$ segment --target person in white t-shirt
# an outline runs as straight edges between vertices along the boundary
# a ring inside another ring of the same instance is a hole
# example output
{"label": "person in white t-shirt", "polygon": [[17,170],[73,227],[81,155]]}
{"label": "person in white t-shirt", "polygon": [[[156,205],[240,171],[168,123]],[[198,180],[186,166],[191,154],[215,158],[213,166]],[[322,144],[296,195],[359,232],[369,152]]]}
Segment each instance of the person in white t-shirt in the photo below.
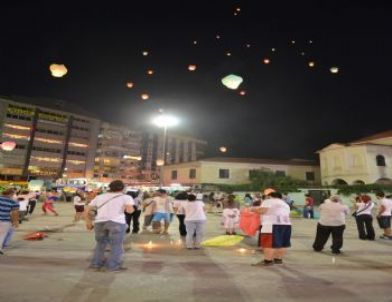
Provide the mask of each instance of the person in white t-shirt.
{"label": "person in white t-shirt", "polygon": [[[126,269],[122,266],[123,258],[123,244],[126,228],[126,224],[124,212],[131,213],[134,211],[134,203],[132,197],[123,193],[125,187],[123,182],[119,180],[115,180],[109,184],[110,192],[98,196],[93,199],[87,207],[85,218],[87,229],[90,230],[95,229],[95,235],[96,245],[93,258],[90,267],[95,270],[99,270],[105,266],[110,271],[120,271]],[[91,218],[88,214],[95,206],[97,210],[94,226]],[[105,249],[109,243],[111,249],[109,257],[106,259],[104,255]]]}
{"label": "person in white t-shirt", "polygon": [[382,239],[392,240],[391,220],[392,210],[392,199],[385,198],[385,193],[381,191],[376,193],[376,198],[378,199],[379,203],[379,209],[377,217],[378,223],[380,228],[383,229],[384,233],[379,237]]}
{"label": "person in white t-shirt", "polygon": [[349,211],[348,206],[344,205],[340,197],[338,196],[333,196],[330,198],[330,202],[321,204],[319,210],[320,208],[320,218],[317,227],[316,237],[313,246],[314,251],[319,252],[323,250],[324,246],[328,240],[329,237],[332,233],[332,244],[331,249],[333,254],[340,254],[340,250],[343,245],[343,234],[345,227],[345,218]]}
{"label": "person in white t-shirt", "polygon": [[84,195],[83,192],[78,191],[73,198],[73,202],[75,210],[74,222],[78,222],[83,216],[85,205],[85,200],[86,200]]}
{"label": "person in white t-shirt", "polygon": [[153,203],[153,211],[154,215],[152,219],[153,232],[157,234],[161,234],[161,221],[164,220],[164,229],[163,234],[167,235],[170,224],[171,218],[171,213],[173,213],[173,207],[171,197],[168,196],[167,191],[163,189],[159,189],[157,192],[157,196],[153,198],[154,202]]}
{"label": "person in white t-shirt", "polygon": [[354,205],[355,209],[354,215],[356,220],[357,227],[359,238],[362,240],[375,240],[375,232],[373,227],[373,223],[372,210],[374,208],[374,204],[371,199],[369,195],[362,195],[358,197]]}
{"label": "person in white t-shirt", "polygon": [[184,207],[187,202],[188,198],[188,196],[187,192],[183,191],[177,194],[173,203],[173,208],[177,216],[179,223],[179,230],[180,236],[185,237],[187,234],[185,223],[185,212]]}
{"label": "person in white t-shirt", "polygon": [[27,190],[23,190],[22,192],[15,197],[15,199],[19,204],[19,223],[21,224],[23,220],[28,220],[26,217],[28,209],[28,206],[29,200],[33,195]]}
{"label": "person in white t-shirt", "polygon": [[291,238],[291,232],[290,209],[289,205],[282,199],[282,194],[278,192],[271,190],[268,194],[260,207],[253,207],[252,210],[261,214],[262,216],[262,224],[260,240],[264,255],[264,260],[253,265],[262,265],[267,266],[275,264],[282,264],[286,249],[291,246],[290,240]]}
{"label": "person in white t-shirt", "polygon": [[204,226],[207,219],[205,213],[204,204],[202,200],[197,200],[196,195],[192,194],[188,194],[188,201],[182,208],[185,213],[185,222],[187,234],[186,237],[186,249],[200,249],[203,236],[204,232]]}

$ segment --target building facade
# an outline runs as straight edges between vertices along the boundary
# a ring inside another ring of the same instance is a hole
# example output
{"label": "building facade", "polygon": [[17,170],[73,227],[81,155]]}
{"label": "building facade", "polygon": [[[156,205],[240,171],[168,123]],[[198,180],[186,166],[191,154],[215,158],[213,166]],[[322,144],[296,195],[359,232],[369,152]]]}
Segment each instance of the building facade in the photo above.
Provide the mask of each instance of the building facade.
{"label": "building facade", "polygon": [[392,184],[392,130],[390,130],[346,144],[340,144],[336,143],[328,146],[319,151],[322,185],[368,184],[377,183]]}
{"label": "building facade", "polygon": [[98,181],[105,182],[109,182],[116,179],[121,179],[126,183],[137,183],[143,179],[140,168],[141,154],[141,133],[137,131],[132,130],[127,127],[111,124],[105,122],[101,124],[97,147],[93,178]]}
{"label": "building facade", "polygon": [[[163,161],[167,165],[176,164],[195,161],[204,157],[206,152],[207,142],[199,139],[187,136],[177,135],[170,132],[166,139],[165,146],[164,148],[164,136],[154,131],[145,131],[142,136],[141,155],[142,159],[140,164],[142,173],[145,179],[154,181],[158,179],[160,173],[159,160]],[[165,148],[165,159],[163,154]]]}
{"label": "building facade", "polygon": [[0,141],[16,141],[16,148],[11,152],[2,152],[0,167],[0,178],[7,179],[31,178],[31,177],[52,179],[62,177],[91,177],[93,173],[95,154],[100,121],[88,115],[71,104],[58,100],[43,100],[0,97]]}
{"label": "building facade", "polygon": [[249,183],[250,179],[250,171],[255,170],[259,170],[270,171],[276,174],[290,176],[300,180],[304,180],[316,185],[320,183],[320,169],[318,164],[312,161],[300,160],[281,160],[259,159],[235,158],[209,158],[196,161],[179,164],[174,164],[163,167],[163,185],[168,186],[175,184],[180,184],[184,186],[190,186],[197,187],[206,184],[229,184],[233,185]]}

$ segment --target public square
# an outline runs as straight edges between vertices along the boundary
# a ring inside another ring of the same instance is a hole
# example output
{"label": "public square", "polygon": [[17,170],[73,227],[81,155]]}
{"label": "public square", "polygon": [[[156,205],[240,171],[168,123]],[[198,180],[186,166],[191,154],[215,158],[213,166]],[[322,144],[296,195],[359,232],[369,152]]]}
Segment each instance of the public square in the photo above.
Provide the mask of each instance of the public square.
{"label": "public square", "polygon": [[[82,221],[72,226],[74,210],[72,204],[60,203],[55,206],[61,216],[43,216],[38,207],[31,220],[23,223],[17,231],[11,246],[0,260],[0,285],[1,301],[13,302],[30,301],[42,302],[47,301],[55,302],[144,301],[291,301],[334,301],[338,302],[351,301],[372,301],[383,302],[392,301],[392,292],[391,285],[392,275],[391,254],[392,242],[378,239],[374,242],[358,240],[354,219],[348,219],[344,239],[344,244],[341,255],[333,256],[328,249],[321,253],[314,253],[311,248],[315,232],[316,220],[293,219],[293,229],[292,246],[288,253],[284,264],[270,267],[254,267],[250,265],[262,259],[262,254],[255,250],[256,244],[255,238],[246,238],[239,244],[231,248],[213,247],[188,251],[179,245],[178,225],[176,218],[169,229],[170,237],[150,234],[127,235],[125,247],[125,265],[129,270],[120,273],[96,272],[88,270],[89,261],[94,244],[93,232],[88,232]],[[208,214],[207,230],[204,238],[208,239],[223,234],[224,230],[219,226],[220,218],[218,214]],[[42,241],[27,241],[22,238],[27,234],[40,229],[49,235]],[[245,248],[246,252],[240,252],[239,248]],[[378,238],[380,230],[376,229]],[[151,240],[152,248],[148,247]]]}

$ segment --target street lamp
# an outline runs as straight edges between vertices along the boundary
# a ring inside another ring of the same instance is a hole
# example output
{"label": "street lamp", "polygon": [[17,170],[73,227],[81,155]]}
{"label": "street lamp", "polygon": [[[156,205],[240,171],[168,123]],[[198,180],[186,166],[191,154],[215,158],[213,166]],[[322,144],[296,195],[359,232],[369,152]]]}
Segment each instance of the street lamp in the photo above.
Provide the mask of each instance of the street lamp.
{"label": "street lamp", "polygon": [[[179,123],[179,119],[173,116],[169,115],[161,114],[153,119],[152,122],[154,125],[160,128],[163,128],[164,131],[163,136],[162,157],[161,161],[157,159],[157,165],[159,161],[159,166],[163,167],[166,163],[166,143],[168,128],[171,127],[177,126]],[[162,167],[161,169],[159,178],[160,180],[160,188],[162,185]]]}

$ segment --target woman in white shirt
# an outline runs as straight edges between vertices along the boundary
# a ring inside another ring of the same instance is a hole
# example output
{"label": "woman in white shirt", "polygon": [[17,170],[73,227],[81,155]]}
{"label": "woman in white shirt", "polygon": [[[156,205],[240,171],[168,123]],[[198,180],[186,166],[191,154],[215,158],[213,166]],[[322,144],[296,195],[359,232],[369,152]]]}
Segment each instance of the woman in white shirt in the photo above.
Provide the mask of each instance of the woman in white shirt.
{"label": "woman in white shirt", "polygon": [[173,202],[173,207],[179,221],[179,230],[180,236],[185,237],[187,234],[185,223],[185,212],[184,207],[186,204],[188,199],[188,195],[184,190],[183,192],[179,192],[175,197],[174,204]]}
{"label": "woman in white shirt", "polygon": [[188,201],[183,207],[185,214],[185,222],[187,234],[186,237],[186,245],[187,249],[200,249],[203,236],[203,231],[206,220],[206,216],[204,210],[204,204],[202,200],[196,200],[196,196],[193,194],[188,194]]}
{"label": "woman in white shirt", "polygon": [[81,192],[77,192],[75,196],[73,198],[73,202],[75,210],[74,222],[78,222],[82,217],[84,212],[85,204],[85,197]]}
{"label": "woman in white shirt", "polygon": [[356,221],[359,237],[362,240],[375,240],[375,232],[373,226],[373,222],[372,211],[374,204],[371,199],[368,195],[361,195],[355,204],[355,211],[354,215],[356,219]]}

